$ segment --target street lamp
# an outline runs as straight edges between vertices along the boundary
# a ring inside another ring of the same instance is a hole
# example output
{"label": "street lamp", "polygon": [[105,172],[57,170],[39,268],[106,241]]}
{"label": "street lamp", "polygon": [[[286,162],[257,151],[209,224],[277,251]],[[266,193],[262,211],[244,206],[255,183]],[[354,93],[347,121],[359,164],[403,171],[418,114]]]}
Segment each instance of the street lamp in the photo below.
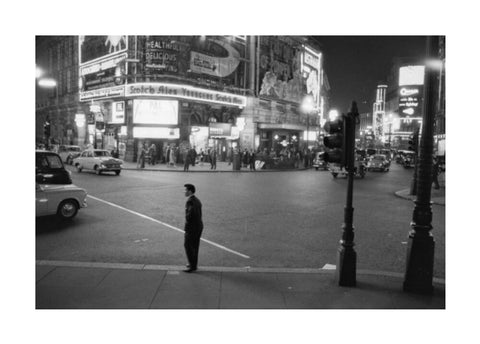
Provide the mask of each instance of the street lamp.
{"label": "street lamp", "polygon": [[308,148],[309,134],[309,120],[311,112],[313,112],[315,108],[314,101],[313,97],[310,95],[306,95],[308,96],[305,96],[302,102],[301,108],[303,112],[307,115],[307,123],[306,138],[305,137],[307,149]]}
{"label": "street lamp", "polygon": [[392,129],[393,119],[393,115],[391,113],[388,115],[389,119],[389,139],[388,144],[389,142],[389,148],[391,148],[391,143]]}
{"label": "street lamp", "polygon": [[[38,80],[38,85],[42,88],[46,88],[48,89],[55,88],[55,93],[56,101],[55,105],[57,110],[57,115],[58,113],[59,104],[58,93],[58,85],[56,80],[52,78],[42,78],[40,77],[44,74],[43,70],[38,67],[36,69],[36,76]],[[47,150],[50,144],[50,135],[49,135],[45,137],[46,145]]]}

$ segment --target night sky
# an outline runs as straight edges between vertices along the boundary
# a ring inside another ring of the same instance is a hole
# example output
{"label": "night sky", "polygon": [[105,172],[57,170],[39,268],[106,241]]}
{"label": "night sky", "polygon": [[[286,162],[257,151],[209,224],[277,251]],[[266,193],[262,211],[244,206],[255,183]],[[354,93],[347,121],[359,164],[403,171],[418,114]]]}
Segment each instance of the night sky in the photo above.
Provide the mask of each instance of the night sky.
{"label": "night sky", "polygon": [[371,112],[377,84],[386,82],[394,57],[420,57],[425,56],[426,45],[425,36],[319,36],[315,38],[321,45],[324,56],[324,66],[331,86],[330,95],[331,107],[337,109],[341,112],[347,112],[353,99],[356,101],[360,112]]}

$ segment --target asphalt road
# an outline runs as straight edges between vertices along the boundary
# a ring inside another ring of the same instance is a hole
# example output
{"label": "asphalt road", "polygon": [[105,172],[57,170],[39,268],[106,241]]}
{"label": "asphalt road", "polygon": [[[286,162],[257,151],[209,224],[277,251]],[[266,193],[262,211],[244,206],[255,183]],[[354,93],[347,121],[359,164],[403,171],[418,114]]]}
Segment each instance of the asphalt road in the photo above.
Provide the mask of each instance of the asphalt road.
{"label": "asphalt road", "polygon": [[[131,171],[123,170],[121,176],[74,172],[72,168],[73,183],[85,188],[89,194],[88,208],[80,210],[76,218],[70,223],[61,223],[52,218],[36,219],[36,259],[170,265],[181,265],[186,262],[183,245],[184,203],[184,183],[191,183],[197,186],[197,195],[202,202],[205,228],[201,245],[199,266],[318,268],[335,263],[341,235],[347,182],[344,178],[333,179],[329,172],[312,170],[287,172],[245,173],[200,173]],[[355,236],[358,269],[404,272],[408,236],[414,203],[396,197],[393,192],[409,187],[412,170],[406,170],[394,163],[389,173],[369,172],[364,179],[355,179],[353,199]],[[434,274],[438,278],[445,278],[445,206],[433,205],[433,234],[436,240]]]}

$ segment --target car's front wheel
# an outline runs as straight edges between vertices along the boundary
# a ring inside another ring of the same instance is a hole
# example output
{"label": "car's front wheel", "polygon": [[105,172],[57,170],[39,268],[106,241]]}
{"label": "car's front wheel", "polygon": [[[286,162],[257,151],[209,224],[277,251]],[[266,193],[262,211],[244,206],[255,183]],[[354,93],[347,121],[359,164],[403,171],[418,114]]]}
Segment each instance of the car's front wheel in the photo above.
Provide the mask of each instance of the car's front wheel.
{"label": "car's front wheel", "polygon": [[78,173],[82,172],[82,168],[80,164],[76,164],[76,166],[75,166]]}
{"label": "car's front wheel", "polygon": [[79,207],[77,202],[76,201],[72,199],[68,199],[61,202],[59,206],[57,211],[57,215],[63,220],[68,220],[73,218],[77,214],[78,210]]}
{"label": "car's front wheel", "polygon": [[98,175],[102,174],[101,173],[101,171],[100,168],[97,166],[95,166],[94,169],[95,169],[95,173]]}
{"label": "car's front wheel", "polygon": [[118,170],[116,172],[115,170],[115,174],[118,176],[119,174],[120,176],[121,170]]}

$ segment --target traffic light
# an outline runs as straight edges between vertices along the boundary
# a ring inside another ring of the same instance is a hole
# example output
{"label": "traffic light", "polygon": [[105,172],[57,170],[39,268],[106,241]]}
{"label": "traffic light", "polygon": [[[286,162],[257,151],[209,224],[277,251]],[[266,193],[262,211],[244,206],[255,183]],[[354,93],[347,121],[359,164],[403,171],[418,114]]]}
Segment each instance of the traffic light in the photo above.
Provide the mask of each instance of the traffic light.
{"label": "traffic light", "polygon": [[47,119],[44,123],[43,127],[44,131],[44,136],[48,138],[49,136],[50,138],[51,130],[51,126],[49,121]]}
{"label": "traffic light", "polygon": [[327,149],[324,155],[324,161],[331,163],[338,163],[344,166],[345,162],[345,119],[343,115],[332,121],[325,122],[324,129],[327,134],[323,140],[324,144]]}
{"label": "traffic light", "polygon": [[419,135],[419,131],[418,130],[409,138],[408,145],[408,150],[412,151],[417,152],[418,148]]}

